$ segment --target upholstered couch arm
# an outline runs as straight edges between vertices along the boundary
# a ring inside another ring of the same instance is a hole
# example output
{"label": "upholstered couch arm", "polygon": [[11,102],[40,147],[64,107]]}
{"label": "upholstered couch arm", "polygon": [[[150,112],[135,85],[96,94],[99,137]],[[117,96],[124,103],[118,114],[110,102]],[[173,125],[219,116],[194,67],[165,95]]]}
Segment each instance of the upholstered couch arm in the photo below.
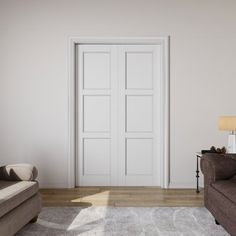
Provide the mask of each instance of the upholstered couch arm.
{"label": "upholstered couch arm", "polygon": [[204,154],[201,160],[201,169],[204,175],[204,178],[209,182],[214,182],[217,180],[221,180],[228,179],[236,175],[236,155],[230,155],[208,154]]}
{"label": "upholstered couch arm", "polygon": [[32,165],[28,164],[15,164],[13,165],[8,165],[0,167],[0,178],[1,180],[14,181],[31,181],[36,179],[38,174],[37,168]]}
{"label": "upholstered couch arm", "polygon": [[201,159],[201,168],[202,172],[204,175],[204,203],[207,208],[209,203],[208,200],[208,191],[211,184],[212,183],[218,180],[221,180],[228,179],[236,175],[236,155],[232,155],[226,154],[227,155],[211,154],[205,154]]}

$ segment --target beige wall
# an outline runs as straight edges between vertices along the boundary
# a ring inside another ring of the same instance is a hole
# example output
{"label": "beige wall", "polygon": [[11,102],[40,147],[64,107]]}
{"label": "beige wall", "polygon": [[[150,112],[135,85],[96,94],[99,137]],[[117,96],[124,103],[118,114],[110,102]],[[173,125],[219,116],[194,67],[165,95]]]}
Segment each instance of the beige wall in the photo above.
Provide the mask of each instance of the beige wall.
{"label": "beige wall", "polygon": [[68,42],[69,36],[124,37],[143,37],[169,35],[171,39],[170,63],[171,137],[170,158],[171,162],[170,175],[172,186],[194,186],[195,176],[195,152],[203,148],[207,148],[211,145],[221,146],[226,144],[227,134],[217,130],[217,119],[219,115],[235,114],[236,110],[235,100],[236,76],[236,1],[224,0],[121,0],[63,0],[27,0],[0,0],[0,163],[29,162],[35,164],[39,169],[41,186],[67,186],[68,142]]}

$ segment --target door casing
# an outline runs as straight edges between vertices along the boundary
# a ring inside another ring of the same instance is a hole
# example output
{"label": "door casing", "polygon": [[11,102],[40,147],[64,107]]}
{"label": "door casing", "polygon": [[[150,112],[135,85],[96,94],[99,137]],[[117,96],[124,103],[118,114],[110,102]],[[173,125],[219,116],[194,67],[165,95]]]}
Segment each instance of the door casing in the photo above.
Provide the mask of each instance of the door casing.
{"label": "door casing", "polygon": [[169,111],[170,107],[169,102],[170,101],[169,96],[169,43],[170,39],[167,35],[166,37],[133,38],[91,38],[75,37],[69,38],[69,49],[68,58],[69,64],[68,95],[69,93],[68,102],[68,169],[68,188],[72,188],[76,186],[76,169],[78,158],[77,132],[78,126],[76,120],[78,110],[76,100],[77,102],[77,82],[76,59],[76,45],[81,44],[128,44],[151,45],[155,44],[161,46],[161,75],[162,79],[161,84],[161,127],[161,155],[164,158],[161,158],[160,171],[160,182],[162,188],[169,188],[169,171],[170,167],[169,154],[169,146],[170,142],[169,140],[170,124]]}

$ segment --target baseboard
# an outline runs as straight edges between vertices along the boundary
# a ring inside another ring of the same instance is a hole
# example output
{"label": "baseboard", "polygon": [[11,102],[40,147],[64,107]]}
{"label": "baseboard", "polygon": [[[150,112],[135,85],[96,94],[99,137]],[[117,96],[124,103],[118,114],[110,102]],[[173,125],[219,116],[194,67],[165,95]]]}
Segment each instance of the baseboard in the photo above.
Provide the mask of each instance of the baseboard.
{"label": "baseboard", "polygon": [[[168,188],[171,189],[196,189],[196,183],[194,182],[170,182]],[[71,187],[67,184],[69,183],[41,183],[40,181],[39,186],[41,188],[69,188]],[[201,189],[203,186],[203,185],[202,181],[200,181],[199,186]]]}
{"label": "baseboard", "polygon": [[186,183],[182,182],[170,182],[169,185],[169,189],[196,189],[196,183],[190,182],[184,182]]}
{"label": "baseboard", "polygon": [[39,182],[39,188],[42,189],[53,188],[51,189],[56,188],[68,188],[68,183],[43,183]]}

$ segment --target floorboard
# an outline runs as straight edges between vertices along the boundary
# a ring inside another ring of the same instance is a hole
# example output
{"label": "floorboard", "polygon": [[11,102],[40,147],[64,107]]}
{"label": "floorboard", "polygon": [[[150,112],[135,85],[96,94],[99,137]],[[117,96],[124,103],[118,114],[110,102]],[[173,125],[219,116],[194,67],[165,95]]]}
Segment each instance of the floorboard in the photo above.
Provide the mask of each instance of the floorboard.
{"label": "floorboard", "polygon": [[203,206],[203,189],[198,195],[194,189],[165,189],[149,187],[77,187],[79,188],[67,189],[41,189],[40,192],[42,196],[43,202],[43,206],[108,206],[131,207],[151,207],[155,206],[186,207],[198,207]]}

